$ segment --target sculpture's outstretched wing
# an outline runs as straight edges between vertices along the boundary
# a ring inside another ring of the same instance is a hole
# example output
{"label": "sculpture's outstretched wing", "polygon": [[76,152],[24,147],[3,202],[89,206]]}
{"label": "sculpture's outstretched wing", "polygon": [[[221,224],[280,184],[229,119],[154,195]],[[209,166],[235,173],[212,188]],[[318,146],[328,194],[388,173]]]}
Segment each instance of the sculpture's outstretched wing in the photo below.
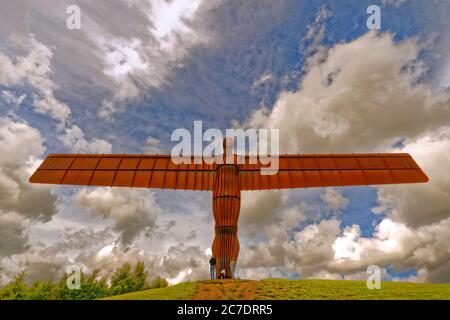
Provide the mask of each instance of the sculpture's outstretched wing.
{"label": "sculpture's outstretched wing", "polygon": [[[110,155],[50,154],[30,178],[31,183],[96,186],[131,187],[190,190],[212,190],[215,176],[214,165],[203,162],[199,164],[174,164],[170,155]],[[258,164],[249,164],[249,158],[245,158],[247,163],[239,165],[240,190],[260,190],[338,186],[371,185],[427,182],[428,178],[409,154],[362,154],[298,155],[279,155],[279,173],[272,175],[262,175],[260,171],[262,166]],[[194,163],[192,158],[189,163]]]}
{"label": "sculpture's outstretched wing", "polygon": [[240,164],[240,184],[241,190],[257,190],[280,189],[339,186],[372,185],[389,184],[414,183],[428,182],[428,178],[409,154],[405,153],[391,154],[349,154],[309,155],[279,155],[279,173],[272,175],[261,175],[260,171],[261,165],[250,165],[247,157],[246,164]]}
{"label": "sculpture's outstretched wing", "polygon": [[31,183],[97,186],[130,187],[196,190],[212,190],[215,172],[213,165],[204,164],[174,164],[170,155],[112,155],[108,154],[98,155],[60,154],[50,154],[30,178]]}

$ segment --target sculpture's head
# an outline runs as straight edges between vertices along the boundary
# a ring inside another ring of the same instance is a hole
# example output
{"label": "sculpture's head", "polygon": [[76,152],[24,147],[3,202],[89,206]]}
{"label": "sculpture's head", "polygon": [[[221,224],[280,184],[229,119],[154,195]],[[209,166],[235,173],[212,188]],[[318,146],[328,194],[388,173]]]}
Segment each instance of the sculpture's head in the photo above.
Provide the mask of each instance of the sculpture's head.
{"label": "sculpture's head", "polygon": [[231,155],[233,153],[234,143],[234,139],[229,137],[223,140],[223,145],[224,155]]}

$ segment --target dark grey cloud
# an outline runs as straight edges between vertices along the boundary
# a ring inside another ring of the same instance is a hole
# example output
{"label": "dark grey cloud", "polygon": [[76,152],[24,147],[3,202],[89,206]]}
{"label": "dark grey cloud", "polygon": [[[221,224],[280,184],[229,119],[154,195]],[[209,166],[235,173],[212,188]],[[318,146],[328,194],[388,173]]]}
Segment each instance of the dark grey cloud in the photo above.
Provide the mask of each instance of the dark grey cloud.
{"label": "dark grey cloud", "polygon": [[28,237],[26,231],[26,222],[20,215],[12,213],[4,213],[0,212],[0,231],[1,229],[0,238],[0,258],[5,256],[9,256],[13,254],[17,254],[21,253],[25,251],[29,248],[28,241]]}

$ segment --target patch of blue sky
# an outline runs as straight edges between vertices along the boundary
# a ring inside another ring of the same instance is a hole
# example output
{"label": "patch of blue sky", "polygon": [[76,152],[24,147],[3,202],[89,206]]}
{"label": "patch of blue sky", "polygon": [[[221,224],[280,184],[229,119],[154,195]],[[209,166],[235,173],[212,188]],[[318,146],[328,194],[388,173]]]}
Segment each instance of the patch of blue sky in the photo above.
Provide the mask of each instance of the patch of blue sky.
{"label": "patch of blue sky", "polygon": [[372,187],[349,187],[341,189],[342,193],[349,201],[348,205],[339,216],[341,221],[341,229],[355,224],[359,225],[362,237],[372,237],[375,230],[375,226],[383,219],[383,215],[379,214],[375,214],[370,210],[377,206],[377,189]]}
{"label": "patch of blue sky", "polygon": [[183,215],[192,214],[198,214],[203,215],[212,221],[212,216],[211,193],[207,192],[178,190],[162,190],[152,189],[152,191],[156,196],[156,200],[159,206],[166,212]]}
{"label": "patch of blue sky", "polygon": [[301,275],[297,272],[291,272],[287,274],[287,278],[290,280],[297,280],[302,279]]}
{"label": "patch of blue sky", "polygon": [[[396,268],[390,265],[389,265],[385,267],[387,272],[390,276],[394,278],[398,278],[402,280],[406,280],[411,277],[417,276],[418,273],[416,269],[408,269],[402,270],[400,271]],[[388,279],[388,281],[390,280],[392,279]]]}
{"label": "patch of blue sky", "polygon": [[56,130],[57,122],[45,114],[34,111],[32,95],[34,92],[32,88],[25,86],[16,86],[14,87],[0,87],[0,93],[4,90],[11,92],[16,96],[20,96],[26,94],[25,98],[19,106],[9,105],[4,99],[0,98],[0,116],[8,116],[15,119],[29,123],[29,124],[40,132],[44,139],[44,146],[48,149],[55,153],[67,151],[67,148],[61,146],[61,142],[57,138],[55,134]]}
{"label": "patch of blue sky", "polygon": [[376,188],[370,187],[346,187],[337,189],[349,200],[346,208],[339,210],[333,210],[327,209],[320,196],[323,194],[324,189],[309,189],[293,191],[282,191],[289,192],[288,202],[285,207],[291,207],[302,203],[305,205],[301,207],[307,219],[299,223],[300,224],[291,230],[295,232],[300,231],[308,225],[312,223],[317,223],[324,219],[338,219],[341,223],[341,229],[355,224],[360,226],[361,232],[361,236],[366,237],[372,237],[376,227],[382,219],[383,215],[373,213],[371,209],[377,206],[377,192]]}

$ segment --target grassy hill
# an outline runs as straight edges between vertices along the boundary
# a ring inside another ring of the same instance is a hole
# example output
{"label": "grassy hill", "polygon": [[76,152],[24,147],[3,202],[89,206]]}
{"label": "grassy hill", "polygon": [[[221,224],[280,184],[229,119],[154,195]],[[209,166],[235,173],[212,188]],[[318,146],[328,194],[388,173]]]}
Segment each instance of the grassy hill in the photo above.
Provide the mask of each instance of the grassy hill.
{"label": "grassy hill", "polygon": [[193,282],[188,282],[164,288],[154,289],[126,294],[107,298],[115,300],[184,300],[198,299],[205,300],[209,299],[240,300],[267,299],[271,300],[284,299],[311,299],[315,300],[326,299],[340,300],[365,299],[387,299],[391,300],[400,299],[408,300],[425,299],[441,299],[450,300],[450,284],[424,284],[389,282],[382,282],[380,290],[368,290],[365,281],[307,280],[267,279],[262,281],[240,280],[217,280]]}

